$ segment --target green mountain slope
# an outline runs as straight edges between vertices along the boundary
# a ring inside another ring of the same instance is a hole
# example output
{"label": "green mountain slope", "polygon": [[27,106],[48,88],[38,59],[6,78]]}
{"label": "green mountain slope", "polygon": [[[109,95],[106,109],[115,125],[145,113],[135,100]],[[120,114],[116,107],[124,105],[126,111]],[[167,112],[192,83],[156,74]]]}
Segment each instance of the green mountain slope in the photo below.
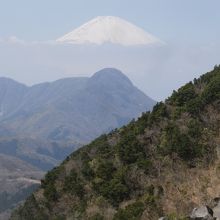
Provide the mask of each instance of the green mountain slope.
{"label": "green mountain slope", "polygon": [[88,219],[92,220],[105,219],[121,220],[126,219],[146,219],[153,220],[165,215],[169,215],[171,219],[180,219],[191,211],[194,206],[207,202],[212,198],[219,196],[220,182],[220,165],[219,152],[220,137],[219,133],[220,125],[220,67],[216,66],[214,70],[183,86],[163,103],[158,103],[151,112],[146,112],[136,121],[132,121],[127,125],[106,135],[101,136],[90,144],[73,153],[59,166],[47,174],[41,185],[40,189],[29,198],[12,216],[11,220],[20,219],[24,220],[35,219]]}

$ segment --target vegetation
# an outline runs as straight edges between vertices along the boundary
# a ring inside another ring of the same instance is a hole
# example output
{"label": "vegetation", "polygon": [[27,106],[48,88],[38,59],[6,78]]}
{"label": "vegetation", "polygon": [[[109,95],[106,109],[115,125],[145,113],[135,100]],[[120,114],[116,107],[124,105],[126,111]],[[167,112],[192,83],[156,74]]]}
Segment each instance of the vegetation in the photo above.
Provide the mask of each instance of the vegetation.
{"label": "vegetation", "polygon": [[70,174],[69,175],[65,177],[64,184],[64,191],[71,193],[71,194],[79,197],[82,198],[84,194],[84,190],[83,185],[77,174],[74,170],[71,170]]}
{"label": "vegetation", "polygon": [[22,219],[18,216],[22,216],[23,219],[43,220],[47,220],[48,219],[47,216],[40,207],[37,202],[35,197],[32,195],[26,200],[25,205],[28,208],[24,209],[19,209],[15,211],[14,216],[11,217],[17,220]]}
{"label": "vegetation", "polygon": [[179,89],[177,92],[175,90],[173,93],[169,100],[170,100],[171,104],[178,106],[182,106],[184,105],[193,99],[196,98],[197,95],[195,91],[195,88],[192,82],[190,82],[188,83]]}
{"label": "vegetation", "polygon": [[57,167],[55,168],[51,171],[47,173],[44,180],[42,180],[41,185],[43,189],[44,187],[44,193],[45,199],[46,197],[49,202],[52,201],[56,201],[58,199],[58,195],[55,185],[55,181],[57,178],[61,170],[61,167]]}
{"label": "vegetation", "polygon": [[127,135],[127,133],[122,136],[121,140],[116,147],[119,158],[120,156],[121,161],[125,163],[125,164],[129,164],[134,163],[139,159],[144,157],[144,152],[143,147],[139,141],[137,139],[135,135],[131,132],[129,133]]}
{"label": "vegetation", "polygon": [[144,205],[144,203],[140,202],[136,202],[132,204],[127,206],[125,209],[119,209],[117,213],[115,215],[113,219],[114,220],[136,220],[140,219],[143,212],[145,208]]}
{"label": "vegetation", "polygon": [[[151,112],[143,113],[141,117],[132,121],[126,126],[112,132],[108,135],[102,135],[90,144],[75,152],[67,158],[60,167],[48,173],[42,183],[42,187],[37,194],[41,192],[44,196],[35,203],[37,211],[39,205],[48,202],[55,205],[48,207],[43,205],[43,213],[49,215],[48,219],[53,219],[57,206],[64,202],[69,205],[71,200],[73,207],[68,207],[63,213],[70,218],[77,215],[76,207],[80,206],[79,197],[84,201],[80,213],[81,219],[105,219],[105,212],[112,210],[110,219],[118,220],[129,219],[138,220],[144,215],[153,220],[163,215],[164,207],[176,207],[183,207],[192,208],[188,200],[197,194],[197,190],[188,196],[183,183],[187,185],[186,176],[192,171],[194,175],[212,165],[216,157],[216,148],[219,138],[219,127],[220,113],[219,109],[220,89],[220,67],[216,66],[214,70],[187,84],[176,91],[163,103],[158,103]],[[208,180],[204,180],[204,184],[203,189],[208,189]],[[170,189],[176,191],[175,195],[168,195]],[[170,214],[168,219],[176,219],[175,215]],[[19,210],[27,210],[27,204]],[[177,198],[185,201],[182,205]],[[171,202],[169,206],[165,206],[165,202]],[[182,169],[184,176],[178,171]],[[24,220],[29,219],[20,215]],[[192,175],[189,181],[193,181]],[[101,198],[102,202],[96,202]],[[203,177],[197,175],[198,179]],[[193,184],[197,185],[198,181]]]}

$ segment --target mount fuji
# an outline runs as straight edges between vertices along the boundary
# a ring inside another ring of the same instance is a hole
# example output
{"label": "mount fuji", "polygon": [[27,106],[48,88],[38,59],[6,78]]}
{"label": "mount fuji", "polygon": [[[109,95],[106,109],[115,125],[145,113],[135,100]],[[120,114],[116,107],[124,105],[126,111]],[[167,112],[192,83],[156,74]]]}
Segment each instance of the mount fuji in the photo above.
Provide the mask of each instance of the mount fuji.
{"label": "mount fuji", "polygon": [[140,28],[129,22],[118,17],[110,16],[100,16],[91,20],[78,28],[58,39],[56,41],[60,43],[83,44],[92,44],[101,45],[105,43],[109,43],[127,46],[144,45],[159,44],[163,43],[159,39]]}

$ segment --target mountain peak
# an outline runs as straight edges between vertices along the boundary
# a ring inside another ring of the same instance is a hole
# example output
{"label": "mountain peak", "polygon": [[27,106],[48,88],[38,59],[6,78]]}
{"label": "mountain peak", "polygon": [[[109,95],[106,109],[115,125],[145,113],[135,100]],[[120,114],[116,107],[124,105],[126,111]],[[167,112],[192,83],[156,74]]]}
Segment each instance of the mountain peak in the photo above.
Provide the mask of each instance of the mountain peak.
{"label": "mountain peak", "polygon": [[145,45],[153,44],[157,43],[161,43],[161,41],[152,35],[148,33],[144,30],[125,20],[121,18],[112,16],[99,16],[84,24],[78,28],[60,38],[57,39],[57,42],[63,43],[80,44],[89,44],[87,43],[101,45],[105,43],[119,44],[124,46]]}
{"label": "mountain peak", "polygon": [[115,68],[105,68],[95,73],[90,79],[90,83],[93,82],[96,84],[100,84],[107,83],[108,85],[111,84],[124,84],[132,86],[132,83],[128,77],[119,70]]}
{"label": "mountain peak", "polygon": [[123,71],[117,70],[119,69],[108,67],[110,68],[106,68],[102,69],[94,74],[92,77],[92,78],[105,77],[109,76],[114,77],[118,77],[118,76],[122,77],[127,80],[130,81],[127,76],[126,77],[124,73],[121,72]]}

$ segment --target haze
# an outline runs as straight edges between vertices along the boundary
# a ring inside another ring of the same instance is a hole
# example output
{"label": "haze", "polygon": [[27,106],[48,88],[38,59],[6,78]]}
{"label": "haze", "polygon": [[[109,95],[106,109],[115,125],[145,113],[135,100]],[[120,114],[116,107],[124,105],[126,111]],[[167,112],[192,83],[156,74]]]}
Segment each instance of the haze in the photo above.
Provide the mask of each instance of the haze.
{"label": "haze", "polygon": [[[99,69],[106,67],[114,67],[120,69],[141,89],[148,95],[157,100],[163,100],[176,88],[200,74],[213,68],[214,64],[219,64],[220,48],[218,23],[220,19],[218,9],[220,5],[219,1],[187,0],[183,2],[171,0],[165,1],[116,1],[67,1],[42,1],[32,2],[25,0],[17,2],[8,1],[1,4],[0,13],[0,76],[10,77],[26,84],[34,84],[46,81],[51,81],[61,78],[73,76],[90,76]],[[101,47],[91,46],[58,45],[54,44],[54,40],[73,30],[93,18],[101,15],[110,15],[120,17],[147,31],[166,43],[159,47],[148,46],[138,47],[124,47],[117,45],[105,45]]]}

